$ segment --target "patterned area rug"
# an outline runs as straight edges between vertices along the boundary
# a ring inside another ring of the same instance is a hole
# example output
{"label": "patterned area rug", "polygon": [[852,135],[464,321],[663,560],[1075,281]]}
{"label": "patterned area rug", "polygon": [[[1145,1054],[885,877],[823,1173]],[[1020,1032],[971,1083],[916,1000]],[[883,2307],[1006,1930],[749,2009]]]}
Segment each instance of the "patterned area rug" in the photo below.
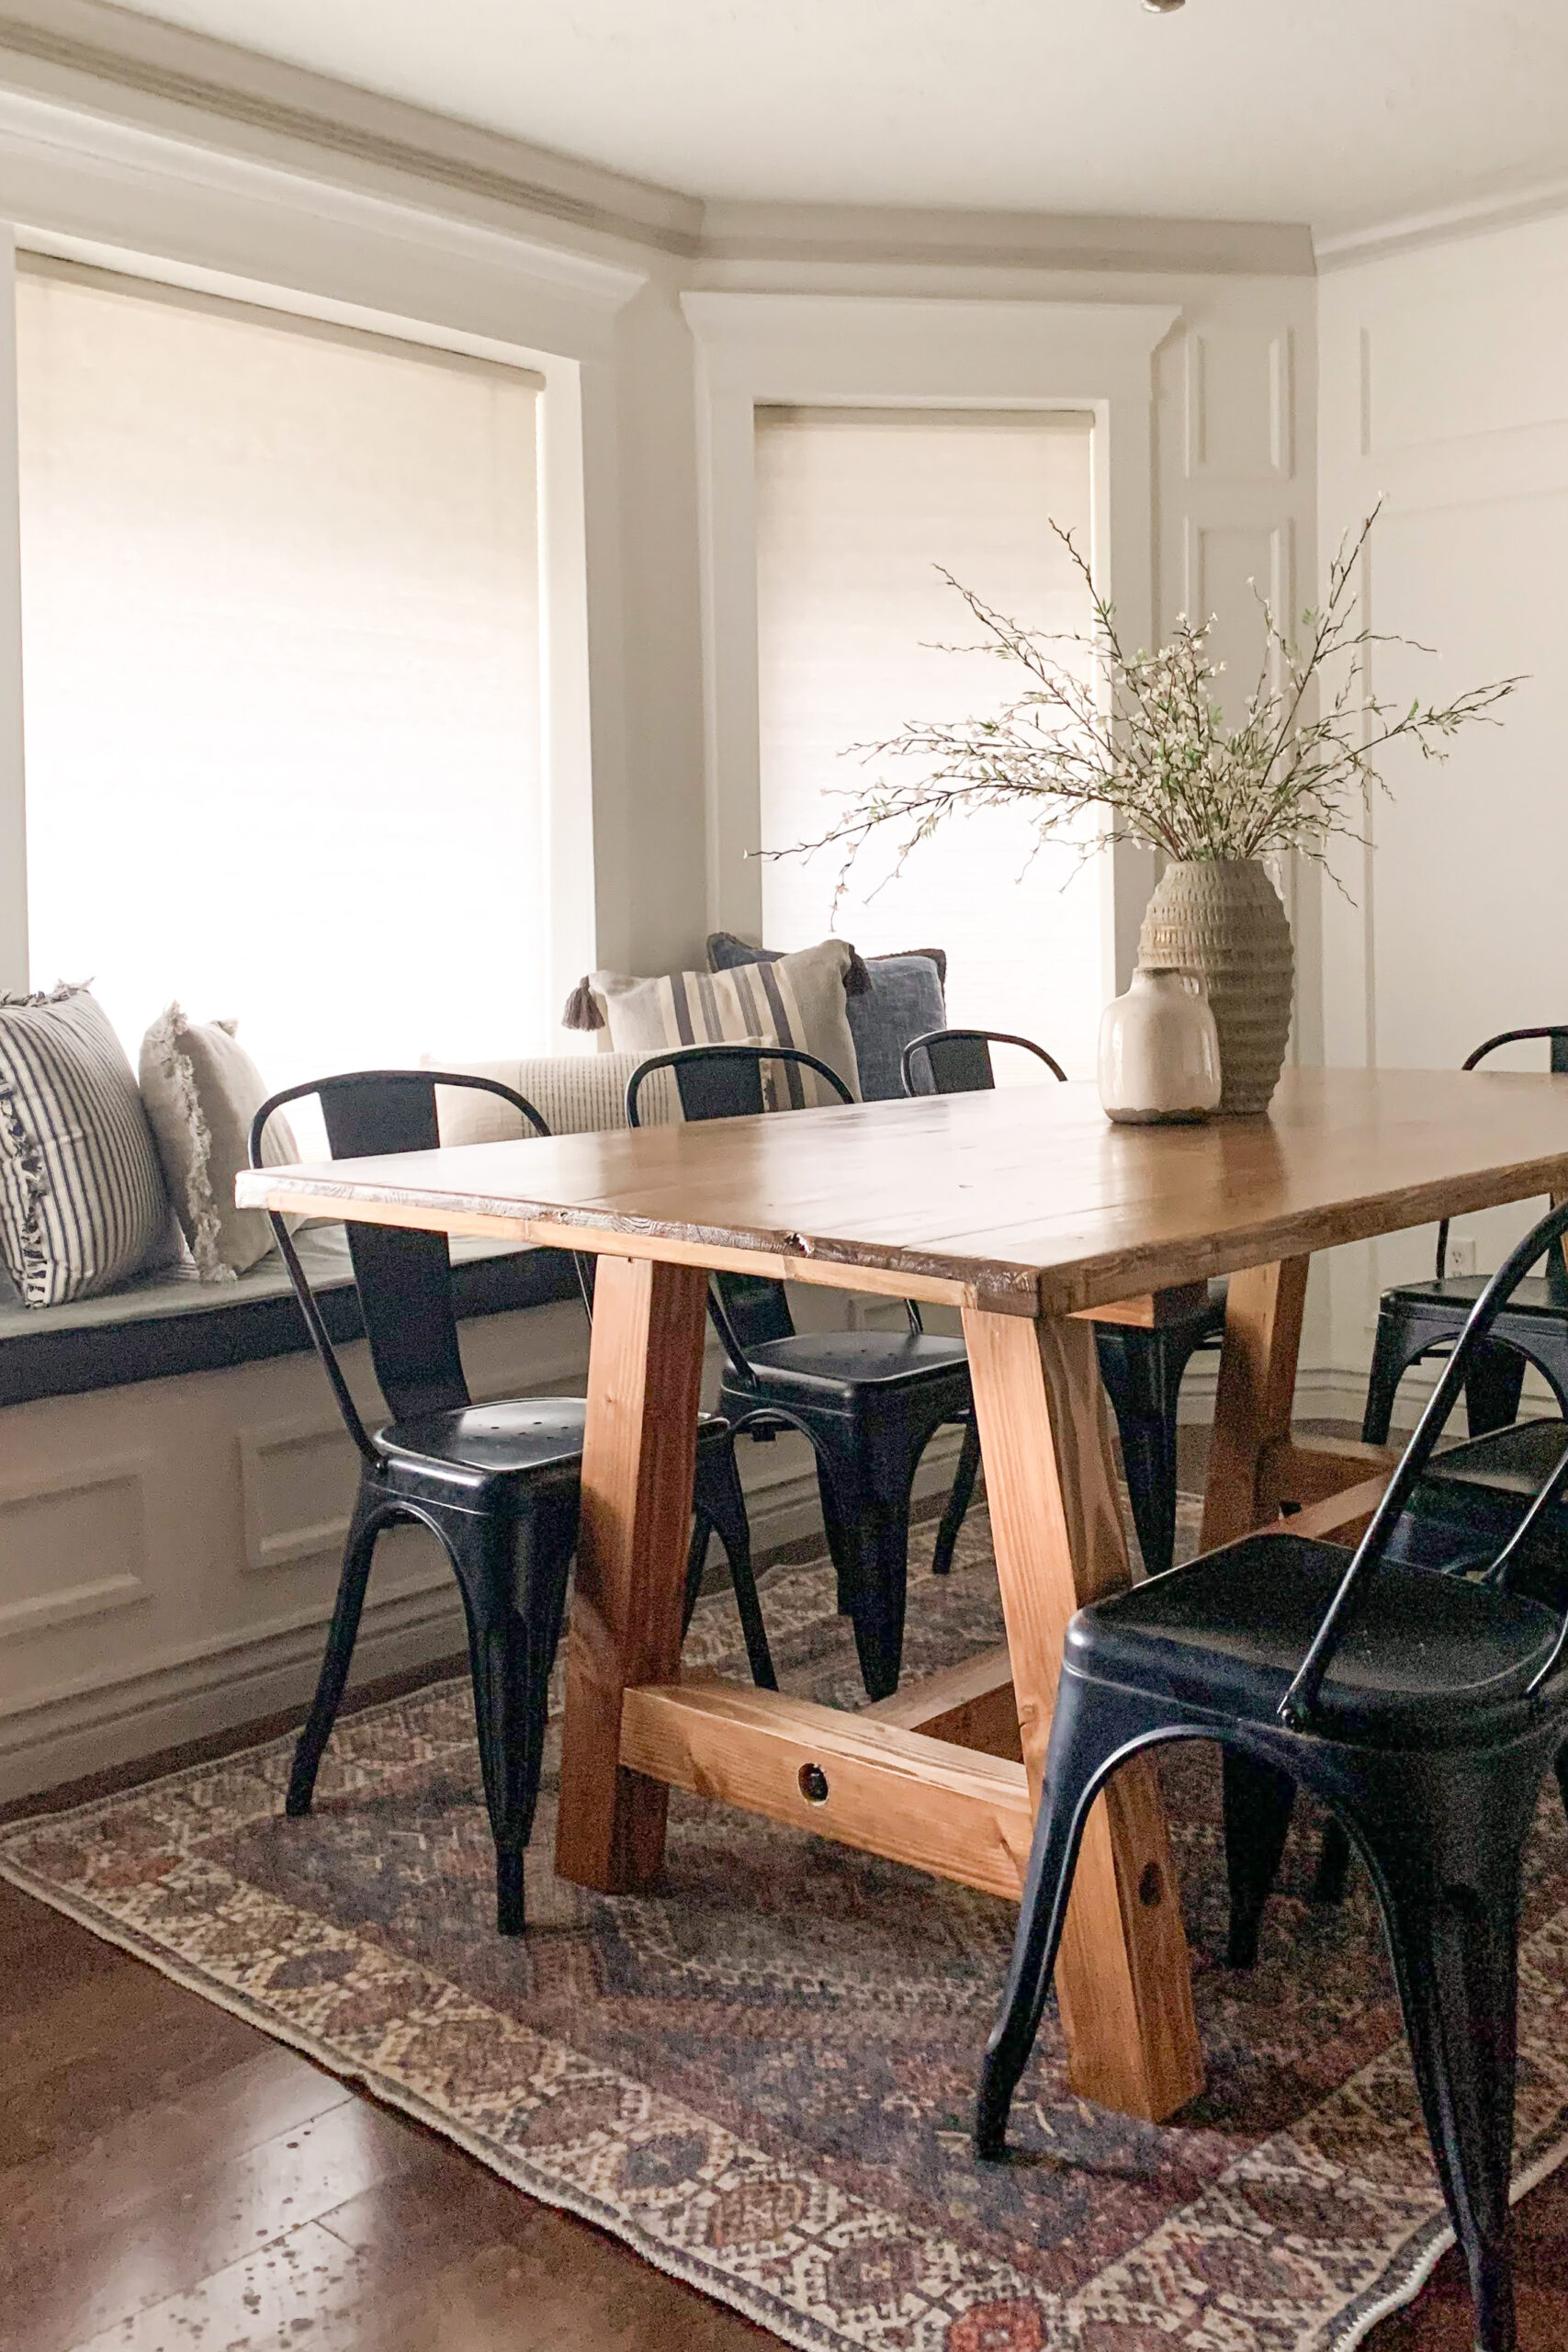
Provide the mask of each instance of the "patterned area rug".
{"label": "patterned area rug", "polygon": [[[352,1718],[333,1739],[311,1821],[280,1817],[289,1745],[280,1742],[3,1835],[0,1870],[16,1883],[458,2142],[524,2190],[581,2214],[795,2346],[928,2352],[1341,2352],[1419,2284],[1448,2240],[1376,1920],[1364,1878],[1339,1912],[1305,1904],[1318,1823],[1298,1823],[1253,1975],[1220,1965],[1224,1908],[1215,1762],[1208,1750],[1171,1751],[1166,1779],[1182,1876],[1209,2087],[1175,2124],[1148,2128],[1071,2097],[1053,2009],[1015,2107],[1013,2161],[980,2167],[968,2144],[974,2087],[1010,1945],[1013,1914],[1002,1902],[680,1795],[672,1798],[667,1886],[654,1898],[600,1899],[553,1880],[553,1798],[543,1804],[529,1863],[531,1933],[518,1945],[491,1932],[492,1871],[466,1685],[453,1682]],[[1554,1804],[1543,1804],[1532,1858],[1525,1946],[1517,2171],[1527,2186],[1568,2155],[1568,1838]],[[945,1585],[911,1565],[910,1677],[995,1644],[1001,1632],[984,1514],[976,1512]],[[824,1565],[772,1577],[763,1597],[784,1685],[846,1706],[862,1695]],[[740,1649],[727,1595],[701,1607],[687,1659],[733,1668]]]}

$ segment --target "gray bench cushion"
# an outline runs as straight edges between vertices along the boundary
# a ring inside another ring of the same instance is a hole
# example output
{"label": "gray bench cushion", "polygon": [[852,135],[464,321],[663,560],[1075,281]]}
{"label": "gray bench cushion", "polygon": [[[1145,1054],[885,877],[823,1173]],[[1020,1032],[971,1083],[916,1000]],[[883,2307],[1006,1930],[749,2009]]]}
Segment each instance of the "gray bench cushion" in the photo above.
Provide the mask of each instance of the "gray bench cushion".
{"label": "gray bench cushion", "polygon": [[[189,1266],[146,1276],[111,1294],[33,1310],[0,1298],[0,1406],[203,1371],[308,1351],[310,1343],[282,1260],[275,1250],[231,1283],[199,1283]],[[451,1243],[457,1312],[461,1318],[503,1313],[579,1295],[570,1254],[461,1237]],[[346,1343],[364,1336],[343,1227],[321,1224],[297,1236],[298,1248],[333,1342]]]}

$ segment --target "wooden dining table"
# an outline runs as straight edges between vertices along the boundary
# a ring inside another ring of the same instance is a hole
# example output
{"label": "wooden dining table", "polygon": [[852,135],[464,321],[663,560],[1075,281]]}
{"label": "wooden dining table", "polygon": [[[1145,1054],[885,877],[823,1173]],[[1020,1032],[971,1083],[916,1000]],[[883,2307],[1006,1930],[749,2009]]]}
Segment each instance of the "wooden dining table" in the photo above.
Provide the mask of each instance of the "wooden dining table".
{"label": "wooden dining table", "polygon": [[[1383,1449],[1294,1437],[1291,1411],[1311,1252],[1568,1188],[1568,1077],[1361,1069],[1287,1071],[1268,1116],[1162,1128],[1109,1125],[1091,1086],[1056,1084],[670,1126],[487,1144],[242,1174],[241,1204],[588,1251],[598,1258],[561,1769],[557,1867],[570,1881],[612,1894],[648,1890],[659,1881],[671,1785],[1017,1900],[1027,1859],[1066,1623],[1077,1605],[1127,1583],[1130,1566],[1092,1324],[1152,1324],[1188,1308],[1211,1275],[1231,1278],[1201,1536],[1213,1546],[1305,1505],[1292,1528],[1349,1529],[1372,1508],[1392,1459]],[[957,1308],[968,1350],[1007,1644],[853,1713],[705,1675],[681,1676],[681,1620],[710,1269]],[[1167,2117],[1198,2093],[1203,2079],[1178,1887],[1156,1767],[1134,1758],[1098,1802],[1084,1841],[1055,1979],[1074,2086],[1082,2096],[1145,2119]]]}

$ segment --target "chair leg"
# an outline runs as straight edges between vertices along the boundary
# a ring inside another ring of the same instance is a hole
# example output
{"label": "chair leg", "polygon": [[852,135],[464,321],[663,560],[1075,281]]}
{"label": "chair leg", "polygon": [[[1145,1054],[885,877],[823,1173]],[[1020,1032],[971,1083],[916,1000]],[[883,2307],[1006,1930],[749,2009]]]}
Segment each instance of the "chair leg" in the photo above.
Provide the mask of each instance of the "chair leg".
{"label": "chair leg", "polygon": [[873,1702],[892,1695],[899,1682],[905,1621],[908,1575],[908,1499],[907,1492],[901,1504],[885,1502],[873,1508],[868,1523],[863,1523],[860,1548],[860,1571],[850,1600],[857,1656],[866,1693]]}
{"label": "chair leg", "polygon": [[846,1510],[840,1493],[840,1481],[843,1474],[829,1467],[820,1448],[814,1445],[819,1496],[826,1537],[836,1575],[838,1613],[841,1616],[852,1614],[851,1594],[859,1566],[860,1549],[858,1517],[852,1510]]}
{"label": "chair leg", "polygon": [[354,1507],[325,1651],[311,1707],[295,1747],[285,1805],[287,1816],[299,1818],[310,1813],[320,1763],[333,1726],[349,1673],[377,1538],[385,1521],[385,1498],[362,1483]]}
{"label": "chair leg", "polygon": [[1262,1915],[1282,1857],[1295,1801],[1296,1784],[1290,1775],[1227,1745],[1223,1751],[1224,1815],[1230,1905],[1227,1966],[1250,1970],[1257,1962]]}
{"label": "chair leg", "polygon": [[682,1640],[689,1630],[700,1589],[714,1524],[699,1501],[695,1510],[688,1552],[682,1623]]}
{"label": "chair leg", "polygon": [[[697,1471],[697,1527],[716,1527],[725,1550],[753,1681],[760,1689],[778,1689],[751,1562],[749,1521],[733,1443],[701,1455]],[[688,1625],[696,1591],[689,1566],[686,1621]]]}
{"label": "chair leg", "polygon": [[1411,1360],[1404,1357],[1399,1328],[1385,1308],[1380,1311],[1361,1433],[1362,1442],[1382,1445],[1387,1442],[1398,1385]]}
{"label": "chair leg", "polygon": [[1518,1913],[1522,1857],[1539,1787],[1539,1758],[1505,1757],[1461,1792],[1475,1851],[1462,1857],[1448,1851],[1438,1813],[1459,1811],[1452,1800],[1418,1823],[1400,1818],[1403,1805],[1358,1807],[1373,1863],[1433,2155],[1470,2278],[1474,2307],[1476,2352],[1513,2352],[1516,2344],[1509,2192],[1515,2099]]}
{"label": "chair leg", "polygon": [[1310,1900],[1315,1905],[1335,1907],[1344,1900],[1354,1849],[1348,1833],[1338,1821],[1330,1817],[1325,1827]]}
{"label": "chair leg", "polygon": [[980,1464],[981,1452],[977,1422],[972,1413],[964,1425],[961,1451],[949,1497],[945,1505],[933,1550],[932,1574],[939,1577],[950,1574],[956,1543],[971,1503]]}
{"label": "chair leg", "polygon": [[1472,1438],[1512,1426],[1517,1417],[1526,1365],[1524,1358],[1514,1349],[1503,1342],[1490,1341],[1477,1351],[1465,1384],[1468,1431]]}
{"label": "chair leg", "polygon": [[1145,1575],[1152,1577],[1167,1572],[1174,1564],[1177,1508],[1177,1452],[1175,1414],[1167,1419],[1128,1415],[1119,1424],[1131,1509]]}
{"label": "chair leg", "polygon": [[576,1506],[552,1498],[537,1498],[530,1504],[531,1525],[520,1531],[499,1514],[451,1516],[443,1531],[463,1593],[468,1621],[477,1730],[486,1801],[496,1849],[496,1915],[500,1934],[521,1934],[525,1927],[525,1858],[536,1804],[547,1717],[549,1676],[560,1627],[567,1575],[576,1533]]}
{"label": "chair leg", "polygon": [[1079,1677],[1064,1671],[1057,1690],[1042,1792],[1007,1982],[983,2063],[975,2128],[976,2154],[984,2161],[1002,2158],[1012,2098],[1033,2046],[1052,1980],[1082,1835],[1094,1797],[1127,1738],[1146,1725],[1141,1714],[1130,1720],[1102,1689],[1090,1691]]}
{"label": "chair leg", "polygon": [[1096,1330],[1097,1349],[1102,1379],[1116,1416],[1132,1513],[1145,1573],[1151,1577],[1167,1571],[1174,1562],[1177,1503],[1177,1400],[1183,1363],[1171,1363],[1159,1333],[1133,1332],[1109,1328]]}

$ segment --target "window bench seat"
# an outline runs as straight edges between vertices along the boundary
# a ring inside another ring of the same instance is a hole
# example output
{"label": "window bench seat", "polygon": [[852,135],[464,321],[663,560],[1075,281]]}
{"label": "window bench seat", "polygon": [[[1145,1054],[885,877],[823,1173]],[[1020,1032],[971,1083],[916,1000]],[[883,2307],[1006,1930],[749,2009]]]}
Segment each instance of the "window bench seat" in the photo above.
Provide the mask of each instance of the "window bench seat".
{"label": "window bench seat", "polygon": [[[203,1283],[180,1271],[144,1278],[113,1294],[42,1310],[0,1301],[0,1804],[303,1703],[314,1685],[357,1468],[281,1261],[275,1254],[231,1283]],[[452,1246],[464,1367],[476,1397],[581,1391],[588,1330],[569,1253],[464,1238]],[[466,1636],[453,1577],[423,1530],[395,1530],[378,1552],[356,1664],[365,1680],[460,1653]],[[307,1227],[297,1240],[356,1400],[371,1422],[386,1417],[365,1348],[342,1226]]]}
{"label": "window bench seat", "polygon": [[[109,1294],[48,1309],[0,1303],[0,1407],[243,1364],[310,1351],[310,1342],[285,1267],[276,1250],[231,1283],[201,1283],[186,1268],[147,1276]],[[578,1296],[570,1253],[460,1238],[452,1243],[455,1298],[459,1319],[503,1314]],[[350,1342],[363,1336],[343,1227],[325,1225],[301,1230],[295,1241],[333,1342]]]}

